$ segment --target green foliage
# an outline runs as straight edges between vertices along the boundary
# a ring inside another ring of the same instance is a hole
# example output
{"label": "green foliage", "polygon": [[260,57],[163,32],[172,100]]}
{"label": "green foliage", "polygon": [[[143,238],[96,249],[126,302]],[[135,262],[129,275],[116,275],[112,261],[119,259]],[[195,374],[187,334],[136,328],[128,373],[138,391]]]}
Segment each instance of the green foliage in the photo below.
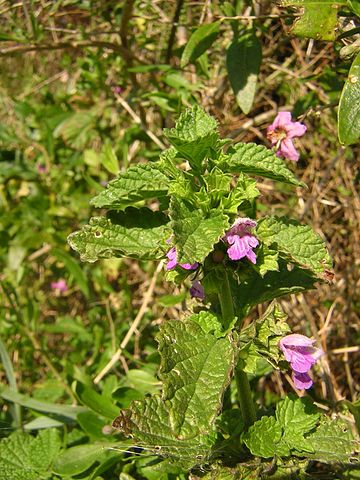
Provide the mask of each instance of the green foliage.
{"label": "green foliage", "polygon": [[360,92],[360,53],[358,53],[352,64],[341,95],[338,112],[338,133],[340,142],[346,145],[356,143],[360,135],[360,110],[359,106]]}
{"label": "green foliage", "polygon": [[249,113],[253,104],[256,92],[257,79],[260,68],[262,56],[261,44],[253,31],[249,31],[238,37],[236,36],[228,48],[226,56],[226,65],[230,83],[235,95],[237,103],[241,109],[245,114]]}
{"label": "green foliage", "polygon": [[208,459],[215,440],[213,426],[216,417],[221,407],[223,394],[229,382],[235,359],[235,346],[230,338],[217,338],[204,330],[192,320],[184,321],[170,321],[163,325],[158,336],[159,350],[161,355],[160,376],[163,382],[163,396],[151,396],[140,402],[133,403],[130,410],[123,413],[122,426],[125,433],[131,433],[140,445],[144,445],[161,455],[174,457],[174,461],[186,467],[204,463]]}
{"label": "green foliage", "polygon": [[8,437],[0,441],[0,480],[26,480],[53,479],[51,472],[53,463],[57,458],[61,448],[62,444],[58,429],[47,429],[40,432],[37,437],[32,437],[31,435],[20,432],[15,432]]}
{"label": "green foliage", "polygon": [[184,68],[187,64],[192,63],[197,59],[205,52],[209,49],[216,39],[219,33],[220,27],[220,22],[213,22],[215,23],[205,24],[196,29],[192,34],[189,39],[183,51],[181,58],[181,68]]}

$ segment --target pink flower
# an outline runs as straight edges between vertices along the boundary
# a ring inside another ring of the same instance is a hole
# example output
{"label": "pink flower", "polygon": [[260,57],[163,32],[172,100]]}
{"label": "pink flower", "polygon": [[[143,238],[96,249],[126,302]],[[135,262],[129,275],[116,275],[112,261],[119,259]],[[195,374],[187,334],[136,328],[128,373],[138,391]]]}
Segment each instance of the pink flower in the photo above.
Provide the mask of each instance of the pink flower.
{"label": "pink flower", "polygon": [[[177,265],[177,256],[176,247],[172,247],[167,253],[166,255],[168,259],[168,261],[166,267],[167,270],[171,270],[175,268]],[[188,270],[194,270],[198,267],[198,263],[196,262],[192,264],[187,263],[179,264],[183,269]]]}
{"label": "pink flower", "polygon": [[254,265],[256,262],[256,255],[253,251],[259,244],[259,242],[255,236],[250,233],[250,230],[257,225],[256,221],[246,217],[244,218],[238,218],[231,227],[225,234],[225,240],[230,246],[227,250],[230,260],[239,260],[245,257],[249,259]]}
{"label": "pink flower", "polygon": [[313,382],[311,378],[308,374],[308,372],[311,368],[321,356],[324,352],[319,348],[314,347],[315,340],[312,340],[305,336],[300,334],[291,334],[281,339],[279,343],[280,348],[284,354],[285,358],[290,364],[293,371],[293,380],[297,389],[307,389],[311,387]]}
{"label": "pink flower", "polygon": [[192,284],[191,288],[190,289],[190,294],[192,298],[199,298],[200,300],[204,300],[205,296],[205,292],[203,287],[199,281],[197,280],[195,280]]}
{"label": "pink flower", "polygon": [[59,280],[55,282],[51,282],[51,288],[60,292],[61,293],[67,292],[68,288],[66,281],[63,279],[59,279]]}
{"label": "pink flower", "polygon": [[292,141],[293,137],[300,137],[305,134],[307,127],[303,124],[299,122],[292,122],[291,117],[291,112],[279,112],[274,121],[267,129],[267,137],[273,146],[276,146],[278,155],[293,161],[298,161],[300,155],[295,148]]}

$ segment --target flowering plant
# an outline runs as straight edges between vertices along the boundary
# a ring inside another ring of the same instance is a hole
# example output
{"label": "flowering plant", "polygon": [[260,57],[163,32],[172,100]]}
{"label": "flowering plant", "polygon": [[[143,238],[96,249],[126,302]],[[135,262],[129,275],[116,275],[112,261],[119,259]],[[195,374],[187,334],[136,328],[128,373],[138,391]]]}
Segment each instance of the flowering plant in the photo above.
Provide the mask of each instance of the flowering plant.
{"label": "flowering plant", "polygon": [[[262,467],[256,466],[256,458],[273,459],[276,468],[281,474],[293,455],[309,460],[328,461],[328,451],[334,451],[334,445],[324,437],[341,436],[344,449],[336,452],[332,458],[349,462],[355,449],[354,441],[341,422],[329,422],[308,399],[288,397],[278,404],[275,416],[263,412],[257,407],[249,379],[260,375],[265,361],[270,370],[286,368],[286,359],[293,370],[295,388],[310,388],[312,381],[307,373],[322,353],[311,339],[299,334],[291,334],[285,315],[274,301],[279,296],[303,291],[328,278],[331,267],[331,259],[322,240],[310,227],[284,217],[257,215],[256,199],[260,195],[254,175],[300,187],[304,187],[286,163],[272,151],[261,145],[240,143],[228,147],[228,141],[219,138],[216,121],[197,106],[181,115],[174,128],[164,131],[171,146],[156,162],[131,166],[93,199],[93,206],[108,209],[107,217],[93,217],[88,225],[69,236],[69,243],[87,262],[118,255],[148,260],[168,260],[164,269],[167,280],[191,286],[189,296],[197,298],[195,312],[181,320],[169,320],[161,326],[158,339],[161,362],[159,376],[163,383],[162,394],[149,396],[134,402],[114,421],[114,426],[133,439],[134,445],[149,449],[161,460],[160,471],[182,472],[207,466],[213,478],[230,473],[229,464],[236,464],[240,475],[257,468],[260,476]],[[289,138],[306,130],[283,120],[283,114],[268,131],[284,128]],[[256,305],[266,301],[271,303],[263,316],[245,324],[244,320]]]}

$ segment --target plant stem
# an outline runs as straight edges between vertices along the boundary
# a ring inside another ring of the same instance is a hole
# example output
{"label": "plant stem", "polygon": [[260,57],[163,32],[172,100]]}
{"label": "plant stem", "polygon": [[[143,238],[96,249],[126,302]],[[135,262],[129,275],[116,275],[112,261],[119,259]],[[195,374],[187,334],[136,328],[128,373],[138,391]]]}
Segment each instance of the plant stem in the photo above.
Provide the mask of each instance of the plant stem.
{"label": "plant stem", "polygon": [[[256,420],[256,412],[252,397],[251,389],[247,375],[240,366],[240,364],[238,364],[235,370],[235,376],[240,407],[245,428],[248,429]],[[224,328],[227,329],[230,325],[235,316],[233,302],[229,280],[226,270],[224,270],[223,275],[219,281],[220,285],[218,294],[221,307]]]}

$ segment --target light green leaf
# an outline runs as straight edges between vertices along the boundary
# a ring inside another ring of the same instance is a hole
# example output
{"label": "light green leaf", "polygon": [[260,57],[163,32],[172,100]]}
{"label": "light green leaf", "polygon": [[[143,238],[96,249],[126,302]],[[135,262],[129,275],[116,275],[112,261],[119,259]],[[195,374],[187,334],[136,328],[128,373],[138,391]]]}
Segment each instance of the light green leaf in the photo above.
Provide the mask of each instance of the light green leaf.
{"label": "light green leaf", "polygon": [[115,175],[118,174],[119,170],[119,163],[115,153],[111,145],[110,141],[106,141],[103,146],[101,151],[100,158],[102,164],[106,170]]}
{"label": "light green leaf", "polygon": [[208,24],[202,25],[195,30],[190,37],[183,51],[181,59],[181,68],[184,68],[188,63],[192,63],[202,55],[213,44],[216,39],[219,32],[220,26],[220,22],[216,22]]}
{"label": "light green leaf", "polygon": [[191,109],[187,109],[179,118],[174,128],[170,129],[164,129],[164,134],[168,140],[177,150],[181,156],[189,161],[192,168],[199,169],[204,158],[209,155],[210,149],[216,149],[218,140],[217,123],[215,119],[206,114],[199,106],[195,106]]}
{"label": "light green leaf", "polygon": [[22,432],[15,432],[8,437],[0,441],[0,480],[39,480],[51,477],[51,466],[58,455],[61,448],[61,441],[59,431],[55,429],[47,429],[42,431],[35,437]]}
{"label": "light green leaf", "polygon": [[360,136],[360,53],[359,51],[353,62],[351,67],[341,95],[338,111],[338,133],[340,142],[346,145],[349,145],[357,142]]}
{"label": "light green leaf", "polygon": [[87,387],[87,386],[79,382],[75,382],[73,388],[76,395],[81,403],[89,408],[95,412],[107,418],[112,419],[118,415],[119,411],[118,407],[108,398],[96,392],[94,388]]}
{"label": "light green leaf", "polygon": [[[263,416],[260,420],[254,423],[243,437],[245,443],[253,455],[262,457],[263,458],[269,458],[274,457],[277,452],[277,446],[282,436],[282,429],[280,425],[274,417]],[[289,450],[287,454],[291,454]]]}
{"label": "light green leaf", "polygon": [[270,271],[279,271],[278,258],[278,252],[274,250],[270,249],[270,248],[263,244],[257,249],[256,254],[257,258],[256,259],[256,263],[254,266],[255,270],[263,277],[267,273]]}
{"label": "light green leaf", "polygon": [[162,326],[158,337],[161,359],[160,376],[164,383],[162,397],[155,395],[147,398],[142,402],[133,402],[131,410],[123,412],[119,420],[125,432],[131,433],[140,445],[145,445],[161,455],[175,457],[176,462],[188,467],[198,464],[205,463],[211,451],[211,447],[215,440],[213,425],[221,407],[223,394],[230,381],[235,359],[235,349],[228,337],[218,339],[209,333],[205,333],[197,323],[187,320],[185,321],[168,321]]}
{"label": "light green leaf", "polygon": [[132,445],[127,442],[115,443],[103,442],[105,443],[99,443],[79,445],[72,447],[64,451],[57,459],[54,466],[54,473],[64,476],[67,475],[77,475],[83,472],[92,466],[96,461],[101,463],[113,457],[118,457]]}
{"label": "light green leaf", "polygon": [[323,241],[309,226],[300,224],[294,220],[290,220],[284,217],[265,217],[258,222],[256,233],[257,238],[266,245],[275,249],[288,260],[309,270],[321,278],[326,278],[326,271],[332,268],[332,264],[331,259]]}
{"label": "light green leaf", "polygon": [[115,256],[124,256],[148,259],[154,259],[162,257],[162,253],[159,249],[159,245],[169,236],[167,224],[167,218],[159,212],[154,212],[146,208],[137,209],[129,206],[124,212],[120,212],[116,214],[113,211],[108,218],[100,217],[95,217],[91,219],[89,225],[87,225],[80,231],[70,234],[68,238],[68,242],[73,249],[79,252],[82,260],[85,261],[93,262],[100,258],[109,258]]}
{"label": "light green leaf", "polygon": [[307,453],[306,457],[326,463],[335,462],[346,462],[355,461],[359,458],[360,448],[360,443],[354,439],[348,424],[339,418],[335,420],[325,417],[314,433],[306,437],[306,443],[312,448],[314,453]]}
{"label": "light green leaf", "polygon": [[175,240],[174,241],[177,248],[178,258],[178,263],[187,263],[202,262],[211,251],[215,243],[223,236],[225,231],[228,227],[228,218],[217,209],[212,209],[206,217],[202,211],[191,207],[185,204],[185,202],[179,201],[173,198],[170,211],[171,227],[174,233]]}
{"label": "light green leaf", "polygon": [[348,5],[359,18],[360,16],[360,0],[349,0],[347,1]]}
{"label": "light green leaf", "polygon": [[25,431],[27,431],[45,429],[49,429],[55,427],[59,427],[64,425],[64,422],[56,420],[50,417],[44,416],[40,416],[22,426]]}
{"label": "light green leaf", "polygon": [[74,148],[80,149],[84,148],[88,141],[95,125],[95,117],[93,112],[89,111],[80,111],[78,112],[70,112],[67,116],[55,129],[53,133],[55,138],[61,137]]}
{"label": "light green leaf", "polygon": [[227,159],[218,166],[224,171],[234,173],[244,172],[249,174],[256,175],[291,184],[298,186],[304,186],[305,184],[298,180],[294,174],[287,167],[284,161],[275,155],[275,153],[263,146],[252,143],[238,143],[230,151]]}
{"label": "light green leaf", "polygon": [[330,41],[335,40],[337,19],[337,11],[341,5],[346,5],[346,0],[280,0],[281,6],[292,6],[300,9],[301,16],[296,19],[292,27],[292,33],[301,37],[313,38],[319,40],[326,40]]}
{"label": "light green leaf", "polygon": [[234,39],[227,50],[226,64],[230,83],[235,95],[238,104],[242,111],[247,115],[250,111],[255,97],[257,80],[260,68],[262,56],[261,45],[256,35],[252,30],[244,34],[240,37]]}
{"label": "light green leaf", "polygon": [[214,336],[218,338],[224,335],[223,328],[221,320],[218,316],[213,313],[209,311],[202,311],[197,314],[189,316],[187,320],[197,323],[205,333],[213,333]]}
{"label": "light green leaf", "polygon": [[152,198],[158,198],[167,194],[169,181],[166,175],[161,172],[156,164],[139,164],[128,168],[125,172],[121,173],[118,178],[108,183],[107,189],[99,194],[91,200],[91,204],[99,208],[123,209],[128,206],[136,203],[140,201]]}

